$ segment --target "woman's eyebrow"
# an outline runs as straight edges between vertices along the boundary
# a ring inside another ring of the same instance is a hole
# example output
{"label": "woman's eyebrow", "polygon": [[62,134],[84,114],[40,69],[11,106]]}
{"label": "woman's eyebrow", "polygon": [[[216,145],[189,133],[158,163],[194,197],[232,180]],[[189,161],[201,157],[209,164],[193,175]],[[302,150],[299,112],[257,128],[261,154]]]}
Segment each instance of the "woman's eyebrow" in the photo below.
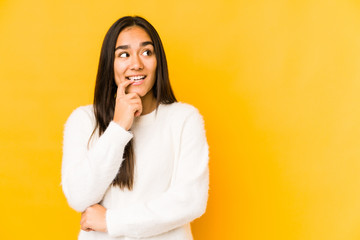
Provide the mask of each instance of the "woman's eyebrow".
{"label": "woman's eyebrow", "polygon": [[121,45],[117,47],[116,46],[115,51],[119,49],[128,49],[131,47],[128,45]]}
{"label": "woman's eyebrow", "polygon": [[153,42],[149,41],[144,42],[140,43],[140,47],[141,46],[151,45],[154,46]]}
{"label": "woman's eyebrow", "polygon": [[[150,45],[154,46],[153,42],[149,41],[145,41],[147,42],[141,42],[139,45],[143,47],[143,46]],[[119,49],[129,49],[130,47],[130,45],[121,45],[117,47],[116,46],[115,51]]]}

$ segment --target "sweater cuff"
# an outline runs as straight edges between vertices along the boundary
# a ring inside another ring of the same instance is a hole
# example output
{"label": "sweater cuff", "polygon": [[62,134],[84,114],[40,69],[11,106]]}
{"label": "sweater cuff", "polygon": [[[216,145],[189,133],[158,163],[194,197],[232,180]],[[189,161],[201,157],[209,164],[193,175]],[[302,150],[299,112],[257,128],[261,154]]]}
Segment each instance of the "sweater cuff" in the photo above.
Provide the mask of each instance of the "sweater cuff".
{"label": "sweater cuff", "polygon": [[106,214],[106,223],[107,229],[109,236],[114,237],[118,237],[123,236],[124,230],[117,220],[116,213],[113,209],[107,209]]}
{"label": "sweater cuff", "polygon": [[132,139],[133,135],[131,132],[126,130],[118,124],[113,121],[111,121],[107,129],[106,130],[110,129],[109,130],[109,132],[113,133],[114,140],[118,140],[119,142],[125,146],[128,142]]}

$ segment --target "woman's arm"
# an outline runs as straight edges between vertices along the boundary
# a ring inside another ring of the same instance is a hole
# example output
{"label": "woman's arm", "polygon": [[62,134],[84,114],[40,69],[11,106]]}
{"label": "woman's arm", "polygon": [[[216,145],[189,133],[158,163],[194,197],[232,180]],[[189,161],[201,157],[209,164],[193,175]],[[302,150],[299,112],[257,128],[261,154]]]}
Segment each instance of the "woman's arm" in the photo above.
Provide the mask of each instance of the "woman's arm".
{"label": "woman's arm", "polygon": [[180,142],[180,156],[174,171],[175,175],[171,186],[168,191],[164,193],[160,196],[146,203],[121,206],[115,209],[107,209],[106,214],[106,219],[107,229],[110,236],[148,237],[166,232],[190,222],[196,218],[200,217],[205,211],[207,203],[209,179],[208,160],[208,147],[206,139],[202,117],[197,111],[193,111],[183,124]]}
{"label": "woman's arm", "polygon": [[62,185],[64,193],[70,206],[78,212],[82,212],[88,207],[101,201],[107,189],[115,177],[123,160],[123,152],[126,145],[132,137],[132,134],[113,122],[111,122],[106,130],[92,147],[88,150],[88,142],[94,127],[90,114],[84,107],[80,107],[71,114],[66,123],[64,132],[62,174]]}

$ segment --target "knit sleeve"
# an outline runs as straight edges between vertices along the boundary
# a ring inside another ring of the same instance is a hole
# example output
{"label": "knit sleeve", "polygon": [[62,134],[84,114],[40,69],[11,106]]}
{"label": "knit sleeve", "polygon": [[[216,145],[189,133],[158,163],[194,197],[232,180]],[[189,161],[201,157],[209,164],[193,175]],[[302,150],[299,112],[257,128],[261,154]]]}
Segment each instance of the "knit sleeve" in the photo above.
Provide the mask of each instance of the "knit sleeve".
{"label": "knit sleeve", "polygon": [[126,236],[140,238],[152,236],[167,232],[190,222],[199,217],[205,212],[207,203],[209,180],[208,157],[208,145],[206,139],[202,116],[196,111],[189,115],[181,126],[181,135],[179,141],[180,153],[178,161],[175,164],[173,180],[169,189],[160,196],[145,203],[137,203],[132,205],[120,206],[114,209],[108,209],[106,213],[106,219],[108,232],[111,237]]}
{"label": "knit sleeve", "polygon": [[88,112],[83,107],[75,110],[68,119],[65,125],[63,145],[62,172],[62,189],[69,204],[75,211],[82,212],[88,207],[101,201],[107,189],[115,177],[123,160],[123,152],[126,145],[133,135],[112,121],[106,130],[102,135],[90,148],[88,147],[89,139],[94,127]]}

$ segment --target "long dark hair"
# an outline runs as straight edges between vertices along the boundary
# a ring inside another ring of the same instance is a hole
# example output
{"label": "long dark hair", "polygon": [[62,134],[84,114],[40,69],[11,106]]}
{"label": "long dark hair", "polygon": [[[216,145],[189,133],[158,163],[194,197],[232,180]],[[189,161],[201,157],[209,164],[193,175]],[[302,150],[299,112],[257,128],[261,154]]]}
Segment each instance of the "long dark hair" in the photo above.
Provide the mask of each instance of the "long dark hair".
{"label": "long dark hair", "polygon": [[[104,39],[101,50],[94,95],[94,100],[93,104],[96,123],[91,139],[97,129],[100,137],[104,132],[113,118],[115,106],[115,95],[117,91],[117,86],[114,77],[114,67],[115,49],[118,36],[123,29],[132,26],[138,26],[144,29],[150,37],[154,45],[154,50],[157,62],[156,75],[156,79],[152,90],[158,107],[160,103],[169,104],[177,101],[171,87],[169,79],[167,62],[163,46],[160,38],[156,30],[148,21],[141,17],[137,16],[127,16],[119,19],[109,29]],[[119,186],[122,190],[126,187],[131,191],[134,183],[134,167],[135,163],[133,149],[131,140],[126,146],[124,150],[124,160],[117,174],[112,183],[113,186]]]}

